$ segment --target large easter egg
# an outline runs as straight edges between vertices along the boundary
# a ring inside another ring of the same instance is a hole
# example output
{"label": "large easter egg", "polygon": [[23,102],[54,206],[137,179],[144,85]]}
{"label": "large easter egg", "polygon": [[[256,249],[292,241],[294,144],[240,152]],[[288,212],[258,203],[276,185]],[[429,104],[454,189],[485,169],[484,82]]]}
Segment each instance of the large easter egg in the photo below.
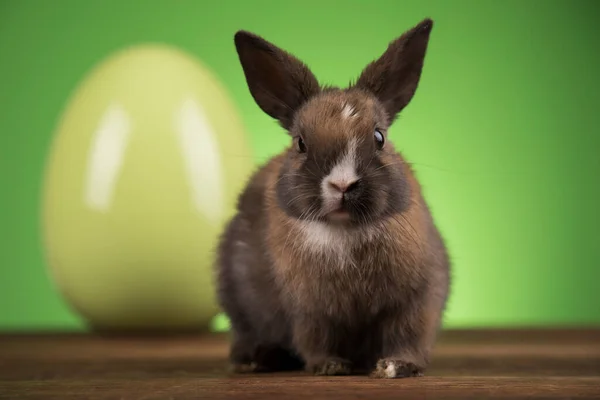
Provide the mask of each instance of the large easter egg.
{"label": "large easter egg", "polygon": [[148,45],[126,49],[110,57],[91,72],[77,88],[60,119],[47,164],[43,197],[43,234],[49,269],[65,299],[92,326],[99,329],[206,329],[217,312],[214,289],[213,259],[218,237],[234,209],[236,198],[252,169],[252,161],[246,136],[237,111],[215,76],[202,64],[181,51],[167,46]]}

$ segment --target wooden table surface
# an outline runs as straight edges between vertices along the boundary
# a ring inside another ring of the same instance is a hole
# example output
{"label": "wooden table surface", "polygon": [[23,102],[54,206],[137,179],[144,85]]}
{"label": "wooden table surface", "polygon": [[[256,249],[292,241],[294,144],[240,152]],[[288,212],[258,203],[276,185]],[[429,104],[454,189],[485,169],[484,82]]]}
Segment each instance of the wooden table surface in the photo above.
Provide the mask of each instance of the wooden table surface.
{"label": "wooden table surface", "polygon": [[338,377],[315,377],[300,373],[249,375],[232,375],[227,372],[226,356],[228,347],[227,337],[221,336],[196,337],[190,336],[158,337],[101,337],[89,335],[0,335],[0,399],[130,399],[134,400],[167,399],[303,399],[322,398],[401,399],[539,398],[558,399],[577,398],[600,399],[600,330],[487,330],[483,331],[445,331],[439,340],[431,367],[425,377],[393,380],[379,380],[362,376]]}

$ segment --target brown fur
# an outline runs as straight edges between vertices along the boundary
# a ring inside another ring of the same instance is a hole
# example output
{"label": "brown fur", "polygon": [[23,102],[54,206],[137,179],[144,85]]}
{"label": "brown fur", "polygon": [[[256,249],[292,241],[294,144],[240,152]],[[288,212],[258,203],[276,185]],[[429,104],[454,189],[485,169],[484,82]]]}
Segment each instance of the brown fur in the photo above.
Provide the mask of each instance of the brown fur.
{"label": "brown fur", "polygon": [[[236,44],[251,92],[261,108],[280,122],[293,138],[292,145],[257,171],[240,197],[237,214],[227,226],[220,243],[217,264],[220,303],[231,320],[233,337],[231,360],[237,371],[267,371],[304,368],[316,374],[334,375],[370,370],[374,377],[421,376],[426,369],[447,299],[449,286],[449,261],[443,241],[432,219],[418,183],[410,167],[389,141],[380,149],[373,139],[374,128],[385,134],[390,124],[411,99],[417,87],[432,21],[426,20],[392,43],[384,55],[366,68],[356,84],[347,89],[317,88],[314,76],[300,61],[257,36],[244,32],[236,33]],[[360,179],[352,192],[344,194],[349,220],[339,223],[331,222],[323,211],[321,181],[341,158],[350,141],[358,142],[355,160]],[[340,116],[346,104],[351,106],[352,116]],[[314,232],[320,232],[327,243],[315,242]],[[302,139],[308,150],[302,151],[297,141]]]}

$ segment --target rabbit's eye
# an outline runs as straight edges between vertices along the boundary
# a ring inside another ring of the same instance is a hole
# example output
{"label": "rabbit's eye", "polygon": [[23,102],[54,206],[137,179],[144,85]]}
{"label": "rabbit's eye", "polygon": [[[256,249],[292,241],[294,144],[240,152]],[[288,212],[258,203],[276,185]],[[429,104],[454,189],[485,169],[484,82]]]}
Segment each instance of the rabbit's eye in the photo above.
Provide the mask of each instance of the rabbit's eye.
{"label": "rabbit's eye", "polygon": [[306,151],[306,146],[302,138],[303,137],[298,136],[296,139],[296,148],[299,153],[305,153]]}
{"label": "rabbit's eye", "polygon": [[374,133],[375,142],[378,149],[382,149],[384,145],[385,141],[383,134],[377,129],[376,129]]}

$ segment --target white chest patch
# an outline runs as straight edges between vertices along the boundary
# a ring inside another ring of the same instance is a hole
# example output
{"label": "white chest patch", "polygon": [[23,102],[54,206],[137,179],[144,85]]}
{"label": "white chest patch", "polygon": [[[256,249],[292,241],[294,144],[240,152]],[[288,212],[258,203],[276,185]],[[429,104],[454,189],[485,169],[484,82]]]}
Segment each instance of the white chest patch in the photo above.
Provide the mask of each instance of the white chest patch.
{"label": "white chest patch", "polygon": [[355,265],[352,255],[353,248],[366,242],[376,239],[376,234],[373,229],[363,228],[364,231],[349,230],[348,228],[317,221],[304,221],[299,224],[302,235],[301,247],[300,251],[304,254],[308,253],[326,259],[329,266],[336,266],[342,268]]}
{"label": "white chest patch", "polygon": [[302,223],[302,229],[306,246],[310,246],[309,250],[318,253],[337,253],[341,252],[348,247],[352,245],[352,235],[344,231],[340,228],[332,226],[321,222],[311,221]]}

